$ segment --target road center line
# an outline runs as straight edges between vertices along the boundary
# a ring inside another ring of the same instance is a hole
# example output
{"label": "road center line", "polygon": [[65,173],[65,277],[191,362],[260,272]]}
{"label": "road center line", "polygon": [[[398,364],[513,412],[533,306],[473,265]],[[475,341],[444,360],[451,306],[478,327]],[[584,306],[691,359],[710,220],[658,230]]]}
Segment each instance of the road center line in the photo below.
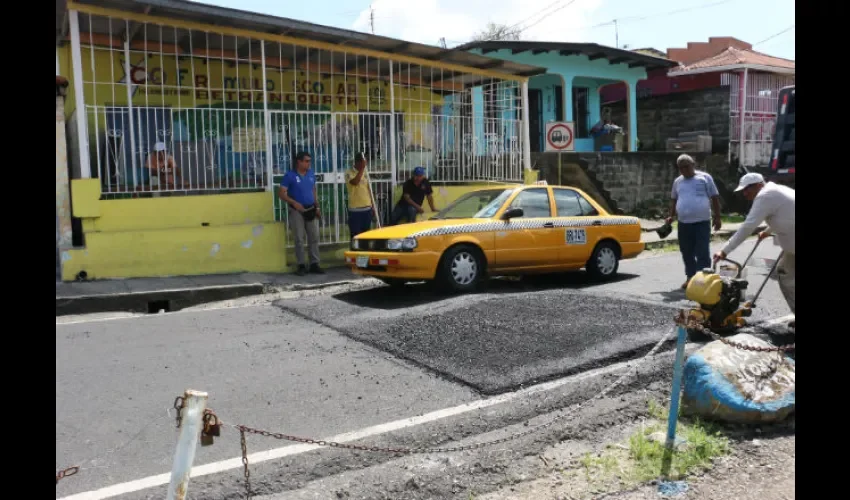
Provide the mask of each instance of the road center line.
{"label": "road center line", "polygon": [[[343,443],[351,442],[429,423],[470,412],[509,402],[522,397],[559,388],[568,384],[579,382],[586,379],[602,376],[628,367],[644,359],[643,358],[620,363],[540,384],[494,397],[439,410],[419,416],[406,418],[325,438],[322,440]],[[99,489],[63,497],[57,500],[101,500],[158,486],[167,485],[170,481],[170,473],[165,473],[113,485]],[[323,447],[318,445],[296,444],[248,454],[249,463],[254,464],[313,451]],[[243,468],[241,456],[193,467],[191,473],[192,478]],[[655,354],[660,357],[666,353]]]}

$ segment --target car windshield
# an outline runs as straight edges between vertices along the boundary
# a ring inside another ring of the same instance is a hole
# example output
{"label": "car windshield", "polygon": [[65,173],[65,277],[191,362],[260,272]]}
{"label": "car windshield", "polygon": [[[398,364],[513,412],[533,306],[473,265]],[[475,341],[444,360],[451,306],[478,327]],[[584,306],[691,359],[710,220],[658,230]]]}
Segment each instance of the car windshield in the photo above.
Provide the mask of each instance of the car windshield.
{"label": "car windshield", "polygon": [[470,218],[488,218],[492,217],[515,190],[515,188],[503,189],[497,189],[479,190],[465,194],[436,214],[432,219],[436,220]]}

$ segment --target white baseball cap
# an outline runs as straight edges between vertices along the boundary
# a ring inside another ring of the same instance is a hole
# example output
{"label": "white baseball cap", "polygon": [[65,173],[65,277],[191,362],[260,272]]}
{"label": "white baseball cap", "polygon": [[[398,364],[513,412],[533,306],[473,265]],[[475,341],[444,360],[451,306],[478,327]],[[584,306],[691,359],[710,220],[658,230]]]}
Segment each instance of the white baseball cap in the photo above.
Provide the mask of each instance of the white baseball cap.
{"label": "white baseball cap", "polygon": [[741,177],[738,187],[735,189],[735,193],[741,191],[751,185],[765,182],[764,178],[761,174],[757,173],[747,173]]}
{"label": "white baseball cap", "polygon": [[156,152],[165,151],[166,147],[165,143],[163,142],[157,142],[154,147],[154,149]]}

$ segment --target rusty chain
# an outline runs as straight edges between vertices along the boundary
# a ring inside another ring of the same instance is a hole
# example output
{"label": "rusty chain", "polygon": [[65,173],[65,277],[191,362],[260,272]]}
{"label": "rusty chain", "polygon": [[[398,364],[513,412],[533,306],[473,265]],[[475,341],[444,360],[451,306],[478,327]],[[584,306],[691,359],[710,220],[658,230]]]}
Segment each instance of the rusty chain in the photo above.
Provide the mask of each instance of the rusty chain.
{"label": "rusty chain", "polygon": [[250,500],[252,494],[250,482],[250,476],[249,465],[247,455],[246,431],[243,426],[236,426],[240,431],[240,442],[242,454],[242,460],[244,472],[246,495],[246,500]]}
{"label": "rusty chain", "polygon": [[680,313],[675,319],[676,325],[683,326],[688,329],[692,329],[709,336],[713,339],[721,342],[731,347],[742,350],[754,352],[786,352],[795,350],[795,343],[788,344],[770,347],[752,346],[729,340],[714,332],[695,318],[691,316],[686,317],[684,311],[680,311]]}
{"label": "rusty chain", "polygon": [[180,428],[182,420],[182,410],[184,406],[185,401],[183,396],[179,396],[175,398],[175,400],[172,409],[176,410],[176,428]]}
{"label": "rusty chain", "polygon": [[59,481],[64,478],[78,473],[80,468],[79,466],[74,466],[63,469],[57,472],[56,477],[56,484],[58,485]]}
{"label": "rusty chain", "polygon": [[[557,411],[567,411],[555,417],[550,421],[530,427],[524,431],[501,438],[462,446],[435,448],[405,448],[368,446],[342,443],[308,438],[272,432],[243,425],[229,424],[239,430],[242,449],[242,460],[244,468],[246,491],[246,499],[250,499],[252,494],[250,487],[250,474],[248,468],[248,456],[246,440],[247,433],[283,440],[319,446],[359,451],[401,454],[407,455],[456,452],[473,450],[508,442],[524,437],[547,428],[568,417],[589,403],[605,396],[625,381],[632,373],[628,370],[611,384],[593,397],[568,408],[562,408]],[[637,368],[643,362],[656,353],[670,338],[674,332],[670,331],[645,355],[630,368]],[[524,425],[529,425],[527,420]]]}

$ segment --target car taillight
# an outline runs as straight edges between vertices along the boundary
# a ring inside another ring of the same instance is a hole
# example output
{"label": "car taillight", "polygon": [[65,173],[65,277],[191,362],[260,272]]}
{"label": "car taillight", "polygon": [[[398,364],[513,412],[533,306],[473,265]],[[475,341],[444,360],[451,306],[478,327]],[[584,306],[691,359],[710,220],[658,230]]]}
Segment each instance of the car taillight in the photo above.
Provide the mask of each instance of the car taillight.
{"label": "car taillight", "polygon": [[775,171],[777,169],[778,163],[778,158],[774,158],[771,163],[771,169]]}

